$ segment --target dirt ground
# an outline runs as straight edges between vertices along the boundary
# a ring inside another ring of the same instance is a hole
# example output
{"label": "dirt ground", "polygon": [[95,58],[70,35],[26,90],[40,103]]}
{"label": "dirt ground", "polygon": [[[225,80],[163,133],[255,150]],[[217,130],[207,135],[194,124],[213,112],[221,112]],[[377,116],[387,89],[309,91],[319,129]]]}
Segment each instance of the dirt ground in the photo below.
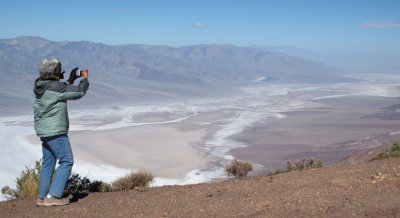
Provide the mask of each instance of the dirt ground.
{"label": "dirt ground", "polygon": [[227,180],[219,182],[180,186],[168,186],[152,188],[145,192],[134,191],[106,193],[93,193],[67,206],[49,207],[39,207],[35,205],[35,198],[22,198],[0,203],[0,211],[1,217],[321,217],[400,217],[400,157],[359,164],[339,166],[333,166],[269,176],[265,175],[236,180]]}

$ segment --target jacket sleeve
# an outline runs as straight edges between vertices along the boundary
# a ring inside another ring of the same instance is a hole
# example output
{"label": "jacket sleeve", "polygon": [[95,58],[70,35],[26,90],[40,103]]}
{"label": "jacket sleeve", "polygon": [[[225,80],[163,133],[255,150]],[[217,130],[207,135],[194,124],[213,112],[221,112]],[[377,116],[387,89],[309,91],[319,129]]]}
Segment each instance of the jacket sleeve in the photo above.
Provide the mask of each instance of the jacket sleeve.
{"label": "jacket sleeve", "polygon": [[84,78],[82,78],[78,86],[73,86],[75,85],[63,83],[64,87],[63,86],[63,91],[59,93],[58,100],[62,101],[65,100],[75,100],[80,98],[84,96],[89,87],[89,83],[88,79]]}

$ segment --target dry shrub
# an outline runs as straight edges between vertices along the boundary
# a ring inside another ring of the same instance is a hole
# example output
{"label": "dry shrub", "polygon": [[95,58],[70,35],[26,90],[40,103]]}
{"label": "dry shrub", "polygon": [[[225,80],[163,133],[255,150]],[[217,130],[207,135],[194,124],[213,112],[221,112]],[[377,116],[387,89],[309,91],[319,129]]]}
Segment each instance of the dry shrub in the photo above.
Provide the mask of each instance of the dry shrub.
{"label": "dry shrub", "polygon": [[303,163],[305,163],[305,159],[304,158],[300,160],[296,162],[295,161],[296,169],[301,170],[305,168],[305,164]]}
{"label": "dry shrub", "polygon": [[306,163],[305,167],[308,168],[312,168],[312,167],[314,164],[314,159],[313,158],[309,158]]}
{"label": "dry shrub", "polygon": [[[317,168],[322,167],[322,162],[323,161],[319,160],[317,162],[312,158],[306,159],[304,158],[294,163],[296,167],[290,169],[290,170],[287,167],[288,171],[297,170],[300,170],[313,168]],[[290,163],[289,161],[288,163]]]}
{"label": "dry shrub", "polygon": [[235,179],[241,178],[245,177],[248,173],[249,172],[253,170],[253,164],[247,161],[240,161],[235,158],[232,160],[231,164],[226,166],[225,168],[225,172],[227,173],[229,177],[234,176]]}
{"label": "dry shrub", "polygon": [[291,163],[290,161],[287,161],[287,164],[286,169],[288,172],[294,170],[295,168]]}
{"label": "dry shrub", "polygon": [[112,191],[112,187],[111,184],[105,183],[104,182],[102,183],[101,184],[99,191],[102,192],[110,192]]}
{"label": "dry shrub", "polygon": [[[27,167],[16,180],[16,189],[6,186],[2,187],[1,192],[7,199],[13,199],[19,197],[23,197],[36,196],[38,195],[40,176],[42,166],[41,165],[41,160],[35,162],[35,167]],[[85,196],[89,194],[89,192],[110,192],[112,189],[110,184],[99,181],[92,182],[86,177],[81,178],[78,173],[73,173],[69,178],[66,185],[63,196],[73,195],[75,197],[80,197]],[[56,170],[53,173],[53,177],[54,177]]]}
{"label": "dry shrub", "polygon": [[35,196],[38,194],[39,186],[39,181],[34,178],[33,176],[27,176],[25,180],[20,182],[20,191],[18,192],[18,196],[25,196],[23,197],[30,196]]}
{"label": "dry shrub", "polygon": [[152,181],[153,181],[154,177],[152,174],[145,171],[140,171],[136,173],[135,172],[131,172],[124,176],[118,179],[112,183],[112,191],[126,191],[135,189],[135,187],[140,187],[141,190],[143,188],[141,187],[147,188]]}
{"label": "dry shrub", "polygon": [[16,189],[13,189],[8,186],[3,187],[1,191],[3,192],[1,193],[7,197],[5,198],[11,199],[19,197],[23,197],[36,196],[38,193],[40,176],[41,168],[41,160],[35,162],[35,166],[32,168],[26,167],[26,168],[17,179],[16,182]]}
{"label": "dry shrub", "polygon": [[281,173],[285,173],[293,171],[297,171],[305,169],[319,168],[323,166],[323,164],[321,160],[319,158],[317,162],[312,158],[306,159],[304,158],[300,160],[294,163],[296,164],[294,165],[289,161],[287,161],[285,170],[281,170],[279,169],[274,172],[273,172],[268,175],[276,175]]}
{"label": "dry shrub", "polygon": [[89,191],[92,192],[111,192],[112,190],[112,186],[110,184],[100,181],[94,181],[93,183],[92,181],[89,187]]}

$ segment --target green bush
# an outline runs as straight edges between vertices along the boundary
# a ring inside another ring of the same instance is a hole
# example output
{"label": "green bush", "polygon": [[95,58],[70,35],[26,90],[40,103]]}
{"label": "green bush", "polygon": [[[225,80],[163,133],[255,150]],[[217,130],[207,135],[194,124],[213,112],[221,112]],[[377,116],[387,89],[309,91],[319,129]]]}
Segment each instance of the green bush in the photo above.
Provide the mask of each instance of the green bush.
{"label": "green bush", "polygon": [[287,162],[285,170],[277,169],[277,170],[273,172],[268,174],[269,175],[276,175],[282,173],[287,173],[293,171],[298,171],[307,169],[318,168],[322,167],[323,165],[322,161],[319,158],[317,162],[315,162],[313,158],[305,159],[304,158],[300,160],[294,163],[296,164],[294,165],[289,161]]}
{"label": "green bush", "polygon": [[2,194],[8,199],[12,199],[17,197],[17,190],[11,188],[8,185],[4,186],[1,190]]}
{"label": "green bush", "polygon": [[321,160],[319,158],[317,162],[312,164],[311,167],[312,168],[319,168],[323,166],[323,164]]}
{"label": "green bush", "polygon": [[231,164],[226,166],[225,169],[225,171],[228,175],[228,177],[234,176],[235,179],[241,178],[246,176],[248,173],[249,172],[253,170],[253,164],[247,161],[240,161],[235,158],[236,159],[232,160]]}
{"label": "green bush", "polygon": [[398,142],[394,143],[393,143],[391,147],[386,151],[379,154],[375,157],[370,160],[370,161],[386,159],[387,158],[396,157],[400,157],[400,143]]}
{"label": "green bush", "polygon": [[17,197],[21,197],[36,196],[38,193],[40,177],[41,167],[41,160],[35,162],[35,166],[32,168],[27,167],[23,172],[22,170],[20,177],[17,178],[16,183],[16,189],[13,189],[8,186],[3,187],[1,191],[3,195],[5,195],[7,199],[12,199]]}
{"label": "green bush", "polygon": [[131,172],[124,176],[116,180],[112,183],[112,191],[126,191],[135,189],[142,190],[146,190],[151,182],[153,181],[154,177],[152,174],[145,171],[140,171],[136,173],[135,172]]}
{"label": "green bush", "polygon": [[[39,188],[40,176],[42,166],[41,165],[41,160],[35,162],[35,166],[32,168],[27,167],[16,180],[16,189],[10,188],[9,186],[5,186],[1,189],[1,193],[8,199],[11,199],[19,197],[37,196]],[[88,194],[92,190],[96,190],[95,185],[98,185],[97,190],[104,192],[111,191],[111,185],[104,183],[100,181],[96,181],[96,184],[92,184],[87,177],[81,178],[79,174],[73,173],[69,178],[67,182],[66,187],[64,191],[64,196],[68,196],[70,194],[74,196],[80,196],[78,195]],[[53,174],[54,177],[56,169]]]}
{"label": "green bush", "polygon": [[289,170],[285,170],[277,169],[277,170],[273,172],[268,174],[269,175],[275,175],[283,173],[287,173],[291,171]]}

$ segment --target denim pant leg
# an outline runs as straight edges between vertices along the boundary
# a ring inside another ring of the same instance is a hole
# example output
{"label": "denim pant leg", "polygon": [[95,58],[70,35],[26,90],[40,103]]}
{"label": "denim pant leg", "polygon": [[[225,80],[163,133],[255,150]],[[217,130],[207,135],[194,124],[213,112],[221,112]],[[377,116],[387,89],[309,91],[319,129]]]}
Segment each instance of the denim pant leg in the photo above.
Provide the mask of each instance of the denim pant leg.
{"label": "denim pant leg", "polygon": [[74,160],[73,161],[73,156],[69,140],[67,135],[61,135],[54,137],[49,137],[49,140],[46,141],[55,156],[58,160],[59,165],[50,187],[48,194],[57,198],[61,198],[65,188],[68,179],[70,175]]}
{"label": "denim pant leg", "polygon": [[46,141],[42,140],[42,150],[43,154],[42,161],[42,166],[40,175],[39,190],[38,197],[42,199],[46,196],[50,188],[50,185],[53,173],[55,168],[56,162],[56,156],[54,155]]}

